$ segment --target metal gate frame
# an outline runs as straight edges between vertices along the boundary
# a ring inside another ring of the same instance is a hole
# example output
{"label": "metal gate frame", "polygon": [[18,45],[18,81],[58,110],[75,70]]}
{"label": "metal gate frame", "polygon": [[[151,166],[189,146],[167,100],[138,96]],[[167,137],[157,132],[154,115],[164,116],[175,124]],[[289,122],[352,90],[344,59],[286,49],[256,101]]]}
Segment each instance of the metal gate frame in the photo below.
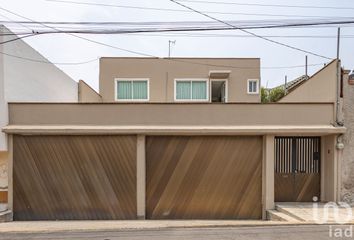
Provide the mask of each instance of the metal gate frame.
{"label": "metal gate frame", "polygon": [[275,137],[275,201],[280,202],[305,202],[319,200],[320,196],[320,178],[321,144],[321,137],[287,137]]}

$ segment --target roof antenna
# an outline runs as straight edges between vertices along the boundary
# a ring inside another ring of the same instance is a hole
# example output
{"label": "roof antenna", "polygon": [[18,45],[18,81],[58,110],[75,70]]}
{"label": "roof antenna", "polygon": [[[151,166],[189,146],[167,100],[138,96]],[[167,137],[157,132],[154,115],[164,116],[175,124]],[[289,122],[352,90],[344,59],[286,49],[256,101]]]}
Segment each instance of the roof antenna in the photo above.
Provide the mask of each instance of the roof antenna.
{"label": "roof antenna", "polygon": [[171,52],[171,45],[175,45],[176,44],[176,40],[169,40],[169,45],[168,54],[168,58],[170,58]]}

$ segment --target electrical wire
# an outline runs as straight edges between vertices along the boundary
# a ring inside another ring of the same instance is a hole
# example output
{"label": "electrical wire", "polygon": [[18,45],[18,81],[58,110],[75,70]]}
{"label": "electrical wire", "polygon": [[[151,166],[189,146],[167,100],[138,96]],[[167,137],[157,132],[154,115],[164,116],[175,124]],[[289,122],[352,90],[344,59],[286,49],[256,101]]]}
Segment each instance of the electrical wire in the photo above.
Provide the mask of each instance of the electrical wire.
{"label": "electrical wire", "polygon": [[211,19],[229,26],[259,38],[272,43],[279,45],[295,50],[305,53],[315,56],[330,60],[331,58],[315,53],[305,50],[286,44],[267,38],[249,31],[242,29],[238,28],[238,27],[228,23],[222,20],[216,18],[204,13],[197,10],[195,10],[195,9],[185,5],[174,0],[168,0],[170,1],[185,8],[189,9],[199,14]]}
{"label": "electrical wire", "polygon": [[29,34],[31,35],[27,35],[19,37],[18,37],[8,40],[1,42],[0,41],[0,45],[8,43],[19,40],[26,38],[35,36],[37,34]]}
{"label": "electrical wire", "polygon": [[[346,26],[354,24],[354,18],[346,20],[334,20],[330,21],[326,20],[294,20],[290,21],[278,20],[266,21],[268,20],[258,21],[228,21],[228,25],[214,21],[212,22],[199,21],[175,22],[95,22],[58,22],[8,21],[0,21],[0,22],[13,30],[17,30],[18,35],[23,35],[35,33],[47,34],[48,33],[66,33],[89,34],[116,34],[135,33],[158,32],[181,32],[217,30],[235,30],[235,28],[229,26],[229,25],[238,26],[238,29],[250,29],[285,28],[323,27],[336,26]],[[16,27],[12,27],[12,24],[16,25],[21,24],[28,28],[29,25],[32,31],[29,32],[23,32],[21,28]],[[47,30],[50,25],[50,31]]]}
{"label": "electrical wire", "polygon": [[0,51],[0,54],[15,58],[19,59],[33,62],[49,64],[62,65],[80,65],[90,63],[98,60],[100,58],[97,58],[81,62],[54,62],[46,61],[30,58],[20,56],[7,53],[3,52]]}
{"label": "electrical wire", "polygon": [[[77,28],[76,30],[66,30],[61,28],[55,27],[50,27],[52,29],[56,30],[52,31],[36,29],[36,31],[28,32],[19,32],[15,33],[16,35],[39,34],[53,34],[57,33],[78,34],[120,34],[143,33],[150,33],[173,32],[184,32],[207,31],[232,30],[259,29],[264,29],[281,28],[292,27],[315,26],[341,25],[342,26],[346,24],[354,24],[354,21],[341,21],[339,22],[313,22],[298,24],[298,23],[282,25],[266,25],[243,27],[231,27],[227,26],[217,27],[208,27],[204,28],[196,27],[167,28],[134,28],[110,29],[100,29],[96,30],[84,29]],[[38,22],[38,24],[43,25],[43,23]],[[235,25],[229,23],[229,25]],[[48,27],[44,27],[47,29]]]}
{"label": "electrical wire", "polygon": [[[152,55],[143,53],[131,50],[118,47],[114,46],[104,43],[89,39],[75,34],[70,33],[66,33],[67,34],[74,37],[85,40],[89,42],[112,48],[123,51],[135,54],[140,55],[151,57],[155,57]],[[8,12],[17,16],[25,19],[31,21],[35,22],[41,25],[46,27],[57,31],[61,33],[65,33],[61,31],[56,28],[52,27],[42,23],[35,21],[34,20],[21,15],[9,10],[2,7],[0,7],[1,10]]]}
{"label": "electrical wire", "polygon": [[180,2],[186,2],[199,3],[212,4],[231,5],[245,6],[270,7],[290,8],[299,8],[310,9],[308,8],[317,9],[326,9],[345,10],[354,10],[354,7],[345,7],[325,6],[305,5],[288,5],[272,4],[268,4],[250,3],[246,3],[226,2],[207,1],[199,0],[177,0]]}
{"label": "electrical wire", "polygon": [[[104,43],[96,41],[73,34],[67,33],[69,35],[88,41],[97,44],[116,49],[131,52],[129,53],[134,53],[138,55],[146,56],[154,58],[158,58],[158,57],[148,54],[140,52],[125,49]],[[192,61],[174,58],[162,58],[168,61],[182,62],[185,63],[199,65],[208,66],[221,67],[225,67],[237,69],[250,69],[250,67],[242,67],[232,66],[222,65],[203,63]],[[21,15],[9,10],[2,7],[0,7],[1,10],[5,11],[30,21],[38,23],[44,26],[52,29],[57,30],[57,29],[39,22],[34,21],[34,20]],[[47,63],[51,63],[48,61],[49,62],[44,62],[40,60],[32,59],[14,55],[2,52],[0,52],[0,54],[2,54],[13,57],[19,58],[24,60],[40,62]],[[261,69],[284,69],[295,68],[304,67],[302,64],[301,66],[279,67],[261,67]],[[77,63],[54,63],[52,64],[71,65],[84,64],[93,61],[98,60],[96,59],[94,60],[90,60],[85,62]],[[312,66],[320,65],[324,65],[322,64],[313,64]]]}
{"label": "electrical wire", "polygon": [[[84,5],[95,6],[112,7],[119,8],[132,9],[147,10],[175,12],[185,12],[189,13],[192,11],[178,9],[162,8],[147,7],[135,6],[122,5],[108,4],[101,3],[83,2],[72,1],[54,0],[47,0],[45,1],[52,2],[69,4]],[[275,14],[264,14],[266,13],[258,14],[254,13],[234,12],[227,12],[209,11],[205,11],[205,13],[211,14],[232,15],[254,16],[278,17],[285,17],[308,18],[312,17],[321,18],[329,18],[333,17],[340,18],[351,18],[351,16],[346,16],[348,17],[342,16],[321,16],[297,15]]]}

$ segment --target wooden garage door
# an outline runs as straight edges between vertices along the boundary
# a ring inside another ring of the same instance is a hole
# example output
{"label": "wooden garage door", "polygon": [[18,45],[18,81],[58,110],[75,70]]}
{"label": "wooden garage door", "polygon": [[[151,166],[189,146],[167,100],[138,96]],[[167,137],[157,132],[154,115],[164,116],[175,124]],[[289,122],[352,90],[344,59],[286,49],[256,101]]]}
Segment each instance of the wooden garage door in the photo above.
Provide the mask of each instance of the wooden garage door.
{"label": "wooden garage door", "polygon": [[59,219],[63,220],[80,219],[136,219],[136,136],[14,136],[14,154],[13,158],[14,168],[14,220],[52,220]]}
{"label": "wooden garage door", "polygon": [[238,137],[196,136],[192,137],[184,136],[157,136],[147,138],[147,203],[147,217],[151,219],[257,219],[261,218],[262,209],[261,204],[262,182],[261,177],[262,165],[262,137]]}

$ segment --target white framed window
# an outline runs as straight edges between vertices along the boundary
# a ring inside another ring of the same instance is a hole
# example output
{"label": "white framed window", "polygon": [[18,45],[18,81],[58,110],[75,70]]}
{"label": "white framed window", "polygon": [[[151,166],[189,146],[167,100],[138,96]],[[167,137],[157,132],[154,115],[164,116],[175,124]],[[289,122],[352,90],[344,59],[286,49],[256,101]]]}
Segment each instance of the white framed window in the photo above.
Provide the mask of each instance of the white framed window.
{"label": "white framed window", "polygon": [[250,94],[259,94],[259,80],[257,79],[248,79],[247,84],[247,93]]}
{"label": "white framed window", "polygon": [[118,101],[149,101],[149,79],[147,78],[115,78],[115,100]]}
{"label": "white framed window", "polygon": [[190,79],[175,79],[174,84],[174,100],[177,101],[208,101],[209,97],[208,79],[192,79],[188,78]]}

